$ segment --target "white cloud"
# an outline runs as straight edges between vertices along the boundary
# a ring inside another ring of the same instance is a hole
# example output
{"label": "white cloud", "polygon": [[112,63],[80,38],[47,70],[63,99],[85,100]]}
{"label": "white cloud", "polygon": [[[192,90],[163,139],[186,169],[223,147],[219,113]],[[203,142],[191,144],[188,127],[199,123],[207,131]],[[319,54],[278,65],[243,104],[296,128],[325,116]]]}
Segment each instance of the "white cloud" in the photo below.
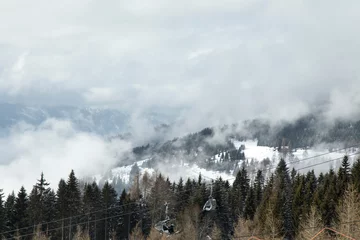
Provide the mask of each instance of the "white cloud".
{"label": "white cloud", "polygon": [[[316,101],[333,102],[331,93],[343,85],[358,87],[360,71],[356,64],[360,59],[359,41],[360,36],[353,23],[360,20],[356,10],[360,5],[358,1],[352,0],[344,4],[334,1],[324,1],[296,0],[291,2],[283,0],[266,1],[260,0],[228,0],[224,1],[206,0],[172,2],[161,0],[142,1],[88,0],[53,2],[38,0],[27,3],[17,0],[0,2],[0,51],[5,52],[0,58],[0,101],[9,100],[43,103],[55,99],[59,104],[66,103],[124,107],[137,111],[152,107],[187,107],[198,120],[189,118],[188,122],[198,122],[204,125],[225,121],[234,121],[264,114],[277,118],[283,117],[291,119],[307,111]],[[69,101],[69,95],[75,96],[73,101]],[[280,111],[275,106],[283,106]],[[14,74],[14,68],[19,70]]]}
{"label": "white cloud", "polygon": [[88,90],[84,95],[86,101],[90,102],[99,103],[103,103],[112,102],[116,100],[117,98],[116,94],[113,89],[109,88],[96,88],[96,87]]}
{"label": "white cloud", "polygon": [[6,137],[0,138],[0,151],[2,155],[0,162],[1,187],[5,192],[16,191],[23,185],[29,190],[39,177],[41,172],[44,172],[46,179],[50,182],[52,187],[56,188],[60,178],[66,178],[73,168],[78,177],[92,176],[107,170],[119,161],[116,157],[132,149],[131,144],[127,142],[119,141],[108,142],[96,135],[75,131],[70,122],[50,119],[38,127],[21,124],[13,128],[10,136]]}

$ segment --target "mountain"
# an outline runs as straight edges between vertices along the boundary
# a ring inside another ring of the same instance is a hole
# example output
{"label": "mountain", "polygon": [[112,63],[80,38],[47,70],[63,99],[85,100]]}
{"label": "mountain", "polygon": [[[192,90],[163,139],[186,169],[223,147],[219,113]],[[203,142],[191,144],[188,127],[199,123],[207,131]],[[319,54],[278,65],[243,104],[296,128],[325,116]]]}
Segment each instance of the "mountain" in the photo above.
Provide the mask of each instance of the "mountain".
{"label": "mountain", "polygon": [[[13,126],[19,122],[23,122],[37,126],[49,118],[54,118],[62,120],[68,120],[72,122],[75,128],[81,131],[91,132],[105,136],[114,136],[118,134],[127,134],[132,131],[131,121],[131,117],[129,113],[115,109],[99,108],[74,107],[72,106],[27,106],[18,104],[4,103],[0,103],[0,132],[5,133]],[[155,112],[150,112],[142,115],[142,116],[148,123],[152,124],[154,128],[162,126],[169,121],[165,115]]]}

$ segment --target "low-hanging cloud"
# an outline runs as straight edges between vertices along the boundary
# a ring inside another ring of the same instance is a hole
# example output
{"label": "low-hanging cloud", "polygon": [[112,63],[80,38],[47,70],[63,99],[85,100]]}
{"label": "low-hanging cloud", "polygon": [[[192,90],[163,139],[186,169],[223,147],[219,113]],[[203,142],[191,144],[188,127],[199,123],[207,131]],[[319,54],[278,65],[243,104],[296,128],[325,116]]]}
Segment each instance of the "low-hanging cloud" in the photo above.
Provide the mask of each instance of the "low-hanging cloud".
{"label": "low-hanging cloud", "polygon": [[[130,125],[138,144],[143,144],[156,133],[140,116],[154,108],[164,111],[173,110],[172,131],[168,137],[180,136],[210,126],[219,126],[257,117],[267,118],[275,122],[280,119],[291,120],[310,112],[321,110],[328,119],[344,118],[354,119],[359,117],[359,90],[360,34],[355,23],[360,22],[359,8],[360,2],[355,0],[346,1],[276,0],[272,1],[258,0],[245,1],[233,0],[220,1],[210,0],[171,2],[165,0],[137,1],[66,0],[54,2],[37,0],[26,3],[19,0],[2,0],[0,7],[0,101],[40,104],[112,107],[128,111],[133,117]],[[117,150],[129,148],[129,143],[119,142],[107,142],[93,134],[78,132],[68,122],[51,120],[38,127],[23,125],[14,127],[10,136],[1,138],[0,152],[6,156],[0,159],[0,171],[5,187],[17,188],[24,183],[31,186],[42,170],[52,183],[67,175],[71,168],[84,175],[114,163],[114,155]]]}
{"label": "low-hanging cloud", "polygon": [[354,23],[360,20],[356,10],[360,5],[358,1],[352,0],[342,3],[335,1],[325,1],[295,0],[290,3],[284,0],[268,1],[259,0],[243,1],[194,1],[178,4],[160,0],[153,0],[147,3],[136,1],[65,1],[56,3],[40,0],[33,2],[28,7],[18,8],[19,0],[0,2],[0,29],[2,33],[0,49],[4,53],[0,58],[0,101],[13,101],[41,103],[110,106],[138,112],[154,107],[181,108],[186,110],[178,114],[185,128],[197,129],[201,126],[221,124],[261,116],[273,119],[292,119],[312,111],[317,105],[329,112],[328,116],[336,116],[343,96],[356,94],[353,90],[358,88],[360,71],[357,65],[360,59],[359,34]]}
{"label": "low-hanging cloud", "polygon": [[0,168],[1,184],[0,188],[4,188],[4,192],[17,191],[23,184],[29,191],[39,177],[41,172],[44,172],[46,179],[50,182],[52,187],[56,188],[60,178],[66,178],[73,168],[77,177],[85,177],[100,174],[112,167],[117,163],[121,155],[131,150],[131,143],[118,140],[106,141],[99,136],[93,134],[76,131],[70,122],[53,119],[49,119],[37,127],[26,124],[19,124],[13,127],[9,136],[0,138],[0,151],[2,155],[0,162]]}

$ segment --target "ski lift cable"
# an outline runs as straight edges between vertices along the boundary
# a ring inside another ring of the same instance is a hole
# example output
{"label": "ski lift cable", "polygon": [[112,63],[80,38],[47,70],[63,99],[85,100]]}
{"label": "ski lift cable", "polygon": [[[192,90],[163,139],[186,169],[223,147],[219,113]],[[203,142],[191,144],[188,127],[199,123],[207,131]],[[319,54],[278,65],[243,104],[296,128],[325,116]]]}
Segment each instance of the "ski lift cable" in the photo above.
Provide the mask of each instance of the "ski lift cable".
{"label": "ski lift cable", "polygon": [[[72,216],[63,218],[56,219],[48,222],[40,223],[43,225],[60,222],[60,221],[74,219],[72,218],[85,217],[91,214],[102,212],[109,210],[117,209],[123,207],[129,206],[131,205],[138,204],[135,202],[131,203],[123,204],[122,205],[106,208],[89,212]],[[11,233],[15,233],[17,231],[33,228],[34,225],[29,225],[29,226],[13,230],[11,230],[0,233],[0,235],[5,234]],[[184,193],[190,191],[191,191],[191,189],[187,189],[187,190],[180,191],[179,193]],[[163,191],[159,194],[165,194],[168,190],[168,189]]]}
{"label": "ski lift cable", "polygon": [[[85,221],[78,223],[71,224],[67,225],[68,226],[54,228],[43,231],[37,232],[39,233],[43,233],[50,232],[62,229],[63,228],[65,229],[73,227],[79,225],[90,223],[92,223],[105,220],[110,219],[117,217],[126,216],[130,214],[141,213],[151,212],[154,209],[148,209],[144,210],[134,211],[131,212],[120,214],[103,218],[99,219],[89,220],[91,221]],[[19,236],[17,236],[21,238],[22,237],[31,236],[36,234],[38,233],[31,233]],[[32,228],[35,226],[33,225],[32,225],[25,228],[22,228],[22,230]],[[154,211],[157,212],[162,211],[162,209],[160,208]],[[44,222],[46,223],[41,223],[41,225],[45,225],[51,222]],[[0,233],[0,235],[7,233],[11,233],[9,231],[8,232],[4,232]],[[179,203],[182,203],[187,201],[185,200],[181,200],[183,201],[179,201]],[[183,190],[185,191],[180,191],[182,192],[186,192],[190,190]],[[16,231],[10,231],[13,232],[18,231],[18,229],[14,230]],[[63,220],[64,219],[60,219],[59,221]],[[11,238],[5,238],[8,239],[13,239]]]}
{"label": "ski lift cable", "polygon": [[[345,150],[352,148],[360,147],[360,145],[352,145],[354,146],[345,147],[337,150],[333,150],[326,153],[324,153],[309,157],[294,161],[290,162],[290,164],[292,164],[297,163],[314,159],[320,157],[328,155],[332,153],[333,153]],[[201,175],[201,172],[199,172],[200,176],[206,178],[210,180],[216,180],[216,179],[206,176]],[[265,171],[272,170],[277,168],[277,166],[275,166],[262,170]],[[359,154],[359,152],[355,152],[357,153],[350,154],[346,154],[346,156],[353,156]],[[226,181],[231,180],[236,178],[235,176],[223,180]],[[198,173],[196,171],[192,170],[194,173]],[[341,158],[343,158],[342,156]],[[301,170],[300,168],[299,170]]]}
{"label": "ski lift cable", "polygon": [[[341,160],[345,157],[339,157],[337,158],[336,158],[328,160],[318,163],[314,164],[304,167],[296,169],[294,170],[299,171],[305,169],[310,168],[321,165],[327,163],[332,162],[337,160]],[[346,156],[350,157],[358,155],[360,153],[355,153],[347,155]]]}
{"label": "ski lift cable", "polygon": [[[47,233],[58,230],[70,228],[75,226],[90,223],[94,223],[96,222],[114,218],[117,217],[126,216],[130,214],[143,213],[151,212],[152,210],[153,209],[148,209],[146,210],[142,210],[125,213],[121,214],[93,220],[85,221],[79,223],[75,223],[67,225],[68,226],[54,228],[43,231],[35,232],[18,236],[20,238],[28,236],[32,236],[38,233]],[[32,228],[35,226],[33,225],[20,229],[13,231],[10,232],[15,232],[15,231],[27,229]],[[186,200],[182,200],[177,203],[182,203],[188,201]],[[157,212],[162,211],[162,209],[160,208],[154,211]],[[47,222],[41,224],[44,225],[45,225],[49,223],[52,223],[53,221],[51,222]],[[1,235],[7,233],[11,233],[9,232],[10,231],[1,233]],[[10,240],[13,238],[5,238],[5,240]],[[66,219],[68,219],[69,218],[65,218],[58,220],[59,221]],[[188,190],[178,192],[186,192],[190,190]],[[220,190],[221,189],[217,190],[220,191]]]}

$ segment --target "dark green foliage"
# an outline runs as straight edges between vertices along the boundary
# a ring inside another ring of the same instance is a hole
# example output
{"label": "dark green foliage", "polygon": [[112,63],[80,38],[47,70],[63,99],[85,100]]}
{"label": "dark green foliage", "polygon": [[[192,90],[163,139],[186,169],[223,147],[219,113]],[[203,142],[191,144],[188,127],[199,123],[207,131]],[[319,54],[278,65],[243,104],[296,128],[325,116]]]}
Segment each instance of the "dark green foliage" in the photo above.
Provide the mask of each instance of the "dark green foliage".
{"label": "dark green foliage", "polygon": [[6,222],[5,227],[6,225],[6,231],[10,231],[10,233],[4,235],[8,238],[14,237],[13,236],[14,231],[15,233],[16,225],[16,220],[15,201],[15,195],[13,191],[7,198],[4,206],[5,208],[5,214]]}
{"label": "dark green foliage", "polygon": [[255,180],[254,187],[254,199],[255,205],[257,208],[260,204],[262,199],[263,193],[264,181],[264,177],[261,170],[258,170],[257,173]]}
{"label": "dark green foliage", "polygon": [[[24,235],[29,232],[29,229],[25,228],[28,226],[28,214],[27,216],[28,210],[28,197],[25,188],[22,186],[20,190],[17,195],[17,197],[15,200],[15,206],[14,204],[15,210],[15,224],[16,229],[19,229],[19,233],[20,235]],[[55,219],[55,218],[56,217],[52,218]]]}
{"label": "dark green foliage", "polygon": [[104,235],[104,239],[107,239],[116,229],[117,224],[117,220],[115,216],[116,214],[117,194],[114,188],[107,182],[105,182],[105,183],[102,190],[102,196],[103,206],[101,206],[105,209],[103,217],[105,218],[104,227],[105,228]]}
{"label": "dark green foliage", "polygon": [[280,221],[281,226],[279,230],[282,236],[284,236],[289,239],[293,239],[295,232],[295,227],[293,213],[292,209],[293,205],[293,198],[291,181],[286,163],[284,159],[281,159],[278,165],[276,170],[275,177],[274,187],[276,195],[276,205],[275,212],[277,216]]}
{"label": "dark green foliage", "polygon": [[355,163],[353,165],[351,169],[352,178],[352,182],[353,182],[355,186],[359,193],[360,191],[360,159],[357,159]]}
{"label": "dark green foliage", "polygon": [[254,219],[254,217],[256,210],[255,192],[255,190],[253,186],[250,186],[248,192],[245,203],[244,215],[244,219],[253,221],[252,220]]}
{"label": "dark green foliage", "polygon": [[244,217],[244,213],[245,203],[248,192],[249,186],[249,182],[250,180],[248,178],[247,171],[244,166],[243,168],[242,166],[241,170],[237,173],[235,181],[234,181],[231,195],[233,199],[232,200],[232,209],[233,215],[236,219],[239,217]]}
{"label": "dark green foliage", "polygon": [[82,206],[81,195],[79,187],[79,182],[75,175],[74,171],[72,170],[70,174],[66,183],[66,194],[65,203],[68,205],[66,206],[68,217],[69,217],[67,222],[65,222],[65,226],[72,226],[67,228],[69,232],[70,230],[69,236],[72,236],[71,237],[75,234],[76,230],[77,223],[80,222],[80,218],[78,216],[81,212]]}
{"label": "dark green foliage", "polygon": [[337,194],[339,195],[343,195],[343,194],[347,188],[351,180],[351,172],[350,165],[349,161],[348,156],[344,156],[341,166],[338,173],[338,185]]}
{"label": "dark green foliage", "polygon": [[[101,190],[96,182],[84,184],[82,196],[80,191],[79,182],[72,170],[67,181],[60,180],[56,194],[49,187],[42,174],[28,197],[25,188],[21,188],[16,197],[13,193],[5,200],[0,192],[0,230],[5,233],[5,237],[12,238],[18,228],[20,235],[30,234],[29,239],[37,224],[41,224],[42,230],[53,239],[62,239],[71,240],[75,233],[77,223],[84,231],[88,231],[92,239],[108,239],[116,233],[115,239],[127,239],[137,224],[145,236],[149,234],[155,223],[165,219],[165,201],[169,204],[169,215],[172,223],[185,227],[189,220],[194,225],[197,236],[201,239],[212,232],[215,224],[220,231],[221,239],[231,239],[235,225],[240,220],[249,220],[254,227],[260,231],[265,231],[270,226],[274,226],[276,230],[275,238],[297,239],[302,225],[308,220],[311,207],[316,206],[316,213],[321,216],[322,226],[335,227],[339,222],[339,211],[346,188],[352,182],[360,191],[360,159],[350,168],[348,157],[344,157],[341,167],[338,172],[331,170],[317,178],[313,170],[304,174],[294,170],[290,172],[285,161],[281,158],[274,173],[266,181],[261,170],[254,172],[249,176],[246,168],[242,167],[237,173],[232,186],[220,178],[212,182],[213,189],[212,197],[216,199],[217,207],[215,211],[204,211],[196,213],[197,209],[203,207],[210,194],[210,182],[205,182],[199,174],[198,179],[180,179],[178,183],[172,183],[160,174],[152,179],[148,179],[149,185],[146,191],[140,186],[141,193],[136,192],[136,188],[130,188],[129,193],[124,189],[118,199],[114,187],[106,181]],[[183,214],[189,214],[189,219]]]}
{"label": "dark green foliage", "polygon": [[0,189],[0,237],[3,237],[1,233],[3,233],[6,229],[6,218],[4,206],[4,198],[3,200],[4,195],[2,191],[4,190]]}

